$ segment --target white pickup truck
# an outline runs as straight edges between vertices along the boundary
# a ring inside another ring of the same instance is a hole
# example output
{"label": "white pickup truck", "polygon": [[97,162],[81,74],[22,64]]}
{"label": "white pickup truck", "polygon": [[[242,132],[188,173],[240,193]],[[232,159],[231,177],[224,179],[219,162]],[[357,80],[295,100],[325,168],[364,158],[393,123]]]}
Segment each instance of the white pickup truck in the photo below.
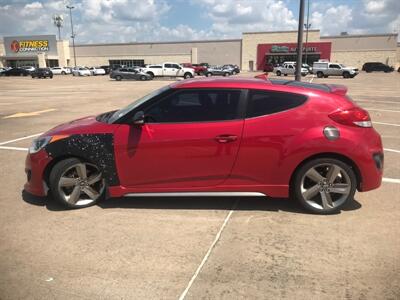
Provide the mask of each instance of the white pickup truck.
{"label": "white pickup truck", "polygon": [[[295,74],[296,67],[295,63],[289,62],[291,63],[283,63],[283,65],[278,67],[274,68],[274,71],[278,77],[282,75],[287,76],[288,74],[293,75]],[[308,69],[301,67],[301,74],[302,76],[306,76],[308,73]]]}
{"label": "white pickup truck", "polygon": [[161,64],[149,65],[143,68],[141,68],[141,71],[148,74],[153,78],[154,77],[174,77],[193,78],[194,76],[194,69],[192,68],[186,68],[176,63],[167,62]]}

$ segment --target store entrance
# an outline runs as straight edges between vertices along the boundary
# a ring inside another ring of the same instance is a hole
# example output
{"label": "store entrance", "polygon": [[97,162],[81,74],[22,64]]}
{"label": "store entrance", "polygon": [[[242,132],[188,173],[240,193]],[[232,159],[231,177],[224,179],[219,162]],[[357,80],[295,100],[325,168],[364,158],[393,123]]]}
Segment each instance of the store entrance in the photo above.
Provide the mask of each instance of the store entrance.
{"label": "store entrance", "polygon": [[38,61],[36,60],[8,60],[7,59],[6,64],[9,67],[16,68],[24,66],[29,66],[38,67]]}
{"label": "store entrance", "polygon": [[[285,62],[290,61],[296,62],[297,58],[297,56],[294,52],[294,54],[283,53],[279,54],[272,53],[274,54],[268,53],[267,53],[265,57],[265,62],[267,63],[271,63],[275,66],[276,65],[280,65]],[[305,54],[303,54],[302,59],[303,63],[307,63],[308,65],[312,66],[314,62],[319,60],[320,58],[320,54],[318,53],[312,53],[308,54],[307,53],[307,58]]]}

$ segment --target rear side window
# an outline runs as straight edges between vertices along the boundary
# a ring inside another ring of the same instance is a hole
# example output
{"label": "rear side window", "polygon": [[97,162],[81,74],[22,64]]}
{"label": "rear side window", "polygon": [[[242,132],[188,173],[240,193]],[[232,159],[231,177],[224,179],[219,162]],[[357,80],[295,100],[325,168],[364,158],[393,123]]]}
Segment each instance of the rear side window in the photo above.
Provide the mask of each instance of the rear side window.
{"label": "rear side window", "polygon": [[265,115],[276,113],[294,108],[303,104],[307,100],[307,96],[297,94],[280,92],[264,91],[258,90],[250,91],[248,107],[247,114],[247,118],[255,117]]}

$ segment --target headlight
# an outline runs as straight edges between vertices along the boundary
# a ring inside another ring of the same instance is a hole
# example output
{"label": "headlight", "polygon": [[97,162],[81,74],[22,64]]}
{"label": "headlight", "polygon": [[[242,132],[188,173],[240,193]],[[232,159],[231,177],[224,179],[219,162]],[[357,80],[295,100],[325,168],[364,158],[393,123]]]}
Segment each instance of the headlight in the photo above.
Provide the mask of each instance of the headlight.
{"label": "headlight", "polygon": [[34,139],[30,148],[29,149],[29,153],[31,154],[36,153],[42,149],[51,141],[52,137],[50,136],[44,136],[46,137],[41,137]]}

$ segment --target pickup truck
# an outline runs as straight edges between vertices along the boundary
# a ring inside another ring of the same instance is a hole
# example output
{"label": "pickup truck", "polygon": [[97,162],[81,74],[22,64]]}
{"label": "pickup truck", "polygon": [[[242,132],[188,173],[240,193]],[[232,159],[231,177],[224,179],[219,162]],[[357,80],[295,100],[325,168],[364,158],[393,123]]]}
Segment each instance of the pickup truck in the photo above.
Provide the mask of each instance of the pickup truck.
{"label": "pickup truck", "polygon": [[192,68],[186,68],[176,63],[174,63],[166,62],[166,63],[151,65],[147,65],[146,67],[142,68],[141,69],[142,72],[146,73],[152,77],[152,78],[157,77],[182,77],[186,79],[189,78],[193,78],[194,76],[194,69]]}
{"label": "pickup truck", "polygon": [[[287,76],[288,74],[293,75],[295,74],[296,66],[295,64],[291,63],[284,63],[283,65],[278,67],[274,68],[274,71],[278,77],[282,75]],[[305,76],[308,74],[308,70],[306,68],[302,67],[301,68],[301,76]]]}
{"label": "pickup truck", "polygon": [[322,77],[326,78],[329,76],[343,76],[343,78],[354,78],[359,72],[360,71],[356,68],[352,67],[347,67],[342,64],[337,63],[323,62],[314,62],[313,67],[313,74],[316,74],[318,78],[322,78]]}

